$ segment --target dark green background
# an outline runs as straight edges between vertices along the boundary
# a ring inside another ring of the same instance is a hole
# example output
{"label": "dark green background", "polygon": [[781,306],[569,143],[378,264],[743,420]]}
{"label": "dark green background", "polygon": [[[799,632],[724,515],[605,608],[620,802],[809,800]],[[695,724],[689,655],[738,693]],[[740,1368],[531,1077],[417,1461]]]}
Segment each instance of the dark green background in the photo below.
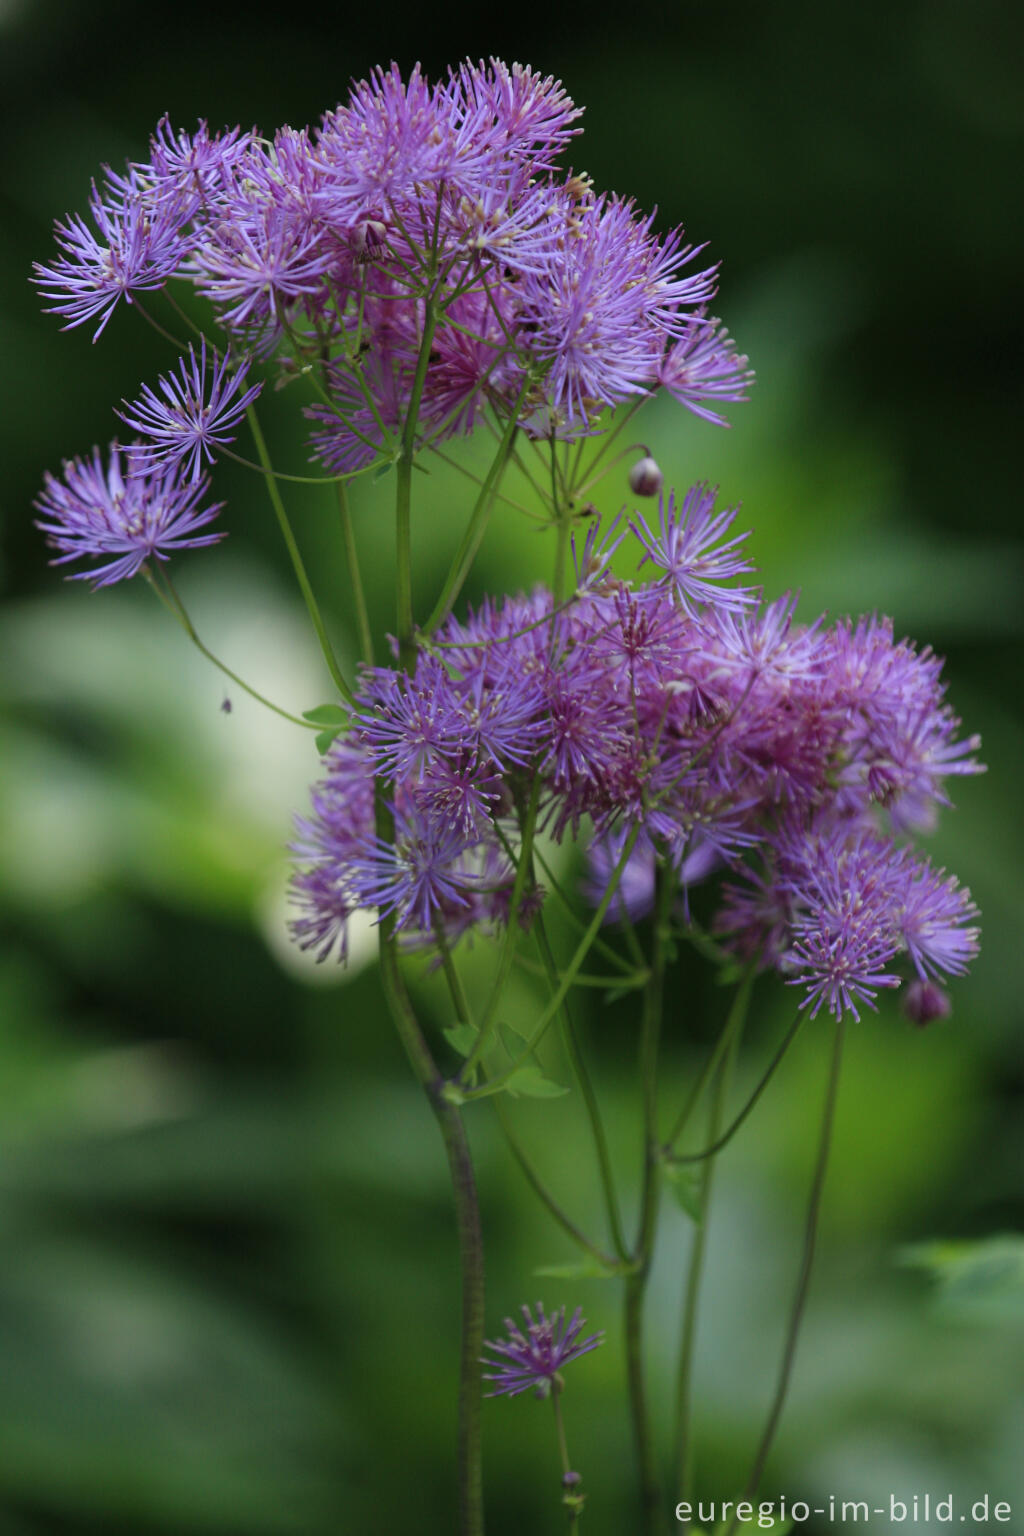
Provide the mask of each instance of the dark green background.
{"label": "dark green background", "polygon": [[[895,1260],[910,1241],[987,1236],[1021,1229],[1021,762],[1020,307],[1021,10],[952,0],[825,6],[805,0],[650,8],[396,9],[22,4],[0,6],[4,532],[0,632],[0,917],[0,1536],[449,1532],[456,1317],[451,1218],[440,1144],[384,1020],[372,967],[311,986],[280,959],[282,848],[317,762],[310,748],[237,697],[225,716],[221,684],[137,590],[92,595],[51,573],[29,509],[44,469],[113,435],[112,405],[168,363],[161,343],[125,312],[96,346],[40,314],[26,280],[31,259],[49,257],[53,216],[81,207],[98,164],[140,154],[156,117],[273,126],[314,120],[377,60],[426,66],[496,51],[559,75],[588,113],[573,163],[687,229],[724,263],[719,307],[759,372],[755,394],[725,434],[658,403],[641,430],[676,483],[711,477],[742,509],[768,592],[800,586],[804,615],[880,610],[946,655],[952,701],[985,742],[988,778],[962,782],[931,851],[969,883],[984,913],[984,952],[947,1025],[915,1033],[890,1006],[852,1031],[820,1262],[787,1421],[765,1491],[872,1498],[929,1490],[1010,1500],[1024,1519],[1022,1303],[1005,1264],[959,1306]],[[699,1484],[705,1497],[736,1496],[770,1387],[791,1283],[827,1043],[819,1020],[722,1164],[698,1382]],[[485,1192],[492,1332],[520,1300],[579,1301],[610,1342],[572,1370],[565,1402],[571,1449],[592,1493],[584,1527],[595,1536],[633,1531],[614,1285],[536,1278],[535,1268],[574,1257],[526,1196],[483,1108],[470,1118]],[[200,630],[254,681],[301,709],[330,696],[289,587],[261,486],[226,471],[228,542],[177,566]],[[561,1530],[549,1412],[529,1399],[486,1405],[490,1530],[530,1534]],[[626,1004],[585,1015],[621,1165],[636,1168],[634,1017]],[[596,1193],[574,1100],[520,1111],[539,1163],[580,1217],[599,1227]],[[684,961],[672,976],[669,1093],[679,1094],[727,999]],[[458,479],[432,474],[417,509],[417,591],[427,600],[466,511]],[[687,1222],[670,1212],[655,1278],[651,1330],[657,1401],[667,1403]],[[331,510],[309,494],[293,510],[341,647],[352,644]],[[493,526],[475,590],[527,585],[550,560],[535,534],[509,516]],[[387,483],[355,495],[378,633],[391,621]],[[792,1002],[767,985],[758,996],[743,1082],[753,1083]],[[287,394],[267,410],[280,460],[300,469],[302,450]],[[433,1030],[449,1020],[429,980],[417,992]],[[513,1019],[535,1005],[525,976],[508,1004]],[[491,961],[479,946],[468,967],[479,986]],[[625,488],[609,481],[602,504],[615,509]]]}

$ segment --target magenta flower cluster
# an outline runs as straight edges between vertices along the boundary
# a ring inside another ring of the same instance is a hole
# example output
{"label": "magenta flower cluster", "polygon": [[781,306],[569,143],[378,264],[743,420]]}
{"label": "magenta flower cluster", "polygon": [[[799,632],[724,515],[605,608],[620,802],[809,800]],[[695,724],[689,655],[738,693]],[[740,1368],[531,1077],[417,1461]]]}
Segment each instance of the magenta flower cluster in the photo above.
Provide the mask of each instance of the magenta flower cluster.
{"label": "magenta flower cluster", "polygon": [[[345,954],[346,921],[357,907],[392,915],[409,940],[422,944],[509,922],[515,847],[528,801],[535,795],[541,825],[556,839],[587,832],[590,887],[595,903],[613,886],[608,916],[640,918],[651,907],[658,863],[670,869],[684,916],[691,887],[715,881],[714,928],[723,947],[802,986],[806,1007],[854,1014],[906,971],[931,985],[930,1017],[944,1008],[938,979],[960,974],[977,950],[976,910],[967,891],[911,848],[910,837],[931,826],[949,776],[975,772],[977,738],[959,739],[935,656],[896,639],[887,620],[799,625],[791,596],[766,604],[739,580],[749,569],[729,511],[716,510],[713,491],[697,485],[681,501],[665,496],[656,528],[638,516],[603,537],[595,526],[578,554],[578,586],[573,599],[557,608],[547,592],[485,604],[465,622],[449,621],[412,676],[387,668],[366,668],[346,732],[333,746],[298,843],[296,937],[321,957]],[[611,557],[627,541],[657,578],[643,585],[612,574]],[[376,836],[373,782],[384,784],[394,812],[395,838],[384,843]],[[532,885],[514,919],[526,925],[544,891]]]}
{"label": "magenta flower cluster", "polygon": [[[714,268],[694,266],[698,254],[678,228],[662,235],[628,200],[595,192],[587,176],[554,168],[576,133],[580,114],[559,83],[521,65],[465,64],[431,87],[417,68],[404,81],[395,65],[360,83],[316,130],[281,128],[270,141],[250,131],[182,133],[163,120],[151,140],[149,157],[93,184],[88,222],[76,214],[56,224],[58,256],[36,266],[35,281],[52,310],[73,326],[96,321],[98,338],[116,310],[180,279],[211,301],[218,328],[232,343],[207,361],[207,342],[121,413],[143,440],[131,449],[136,469],[160,473],[167,463],[186,464],[193,480],[233,433],[259,386],[244,389],[245,368],[276,353],[282,381],[311,364],[322,370],[321,400],[308,406],[312,455],[333,475],[396,458],[406,419],[414,418],[417,447],[473,430],[486,403],[535,434],[573,437],[591,432],[604,409],[662,386],[698,414],[721,423],[720,404],[744,398],[752,375],[708,307],[716,290]],[[132,538],[133,523],[115,518],[102,537]]]}

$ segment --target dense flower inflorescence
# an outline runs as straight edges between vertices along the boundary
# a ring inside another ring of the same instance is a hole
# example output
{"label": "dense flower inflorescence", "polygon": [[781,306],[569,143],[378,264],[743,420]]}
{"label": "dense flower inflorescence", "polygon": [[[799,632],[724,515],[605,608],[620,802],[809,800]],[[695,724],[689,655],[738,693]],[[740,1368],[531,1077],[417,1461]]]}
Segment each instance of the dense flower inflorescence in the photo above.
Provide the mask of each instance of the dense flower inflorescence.
{"label": "dense flower inflorescence", "polygon": [[[36,265],[35,281],[52,309],[72,327],[98,318],[97,338],[117,307],[180,280],[207,297],[239,367],[277,355],[286,377],[316,367],[321,397],[308,405],[312,453],[330,473],[349,473],[396,454],[401,427],[411,411],[422,443],[473,430],[485,403],[537,434],[571,437],[589,433],[605,408],[664,387],[697,413],[717,422],[720,403],[744,399],[753,375],[707,307],[717,287],[715,268],[694,266],[698,253],[677,229],[661,235],[631,201],[595,192],[587,176],[555,167],[577,132],[580,113],[559,83],[522,65],[464,64],[431,86],[416,67],[405,81],[395,65],[353,86],[348,102],[327,113],[317,130],[282,128],[270,139],[239,130],[183,132],[162,119],[150,142],[149,159],[106,174],[91,192],[89,224],[76,215],[56,225],[58,257]],[[144,435],[140,465],[188,454],[194,471],[212,452],[253,392],[235,399],[223,354],[213,360],[212,398],[206,399],[206,340],[201,364],[192,356],[127,410],[125,419]]]}
{"label": "dense flower inflorescence", "polygon": [[[476,925],[528,922],[539,888],[511,915],[515,850],[532,796],[542,825],[557,839],[587,830],[593,899],[613,887],[608,917],[643,915],[651,906],[658,861],[674,871],[684,921],[690,887],[719,877],[715,925],[720,941],[738,957],[776,968],[804,990],[806,1007],[855,1014],[908,970],[923,983],[962,973],[978,946],[970,894],[913,850],[908,835],[930,827],[950,775],[975,772],[977,739],[959,740],[935,656],[896,639],[885,620],[800,625],[790,596],[766,604],[737,581],[750,571],[730,511],[716,509],[713,491],[697,485],[683,497],[662,496],[657,534],[639,517],[604,538],[592,527],[578,562],[580,584],[572,601],[557,607],[546,591],[483,606],[464,623],[450,619],[412,676],[385,668],[366,669],[346,734],[331,748],[312,817],[302,824],[296,936],[323,956],[344,945],[345,916],[360,906],[390,913],[409,939],[429,945],[441,930],[450,943]],[[607,558],[632,535],[639,565],[657,570],[657,579],[642,585],[612,575]],[[384,784],[396,820],[394,840],[378,840],[371,789]],[[922,1004],[915,990],[914,1007],[942,1011],[930,993]]]}
{"label": "dense flower inflorescence", "polygon": [[536,1317],[527,1305],[522,1307],[525,1329],[510,1318],[505,1319],[507,1339],[485,1342],[495,1359],[483,1358],[483,1364],[492,1368],[484,1373],[485,1379],[496,1384],[487,1396],[518,1395],[533,1388],[537,1396],[546,1397],[557,1387],[561,1370],[568,1364],[602,1344],[605,1334],[599,1333],[579,1338],[586,1323],[578,1307],[567,1321],[564,1307],[548,1316],[541,1303],[536,1303]]}

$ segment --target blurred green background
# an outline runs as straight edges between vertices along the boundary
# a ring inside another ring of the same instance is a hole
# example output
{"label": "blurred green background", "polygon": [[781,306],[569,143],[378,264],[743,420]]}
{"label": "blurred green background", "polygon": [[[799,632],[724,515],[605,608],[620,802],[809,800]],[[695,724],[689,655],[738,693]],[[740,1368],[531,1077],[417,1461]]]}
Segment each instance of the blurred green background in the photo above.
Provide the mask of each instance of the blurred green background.
{"label": "blurred green background", "polygon": [[[231,695],[141,589],[92,595],[52,573],[29,506],[45,469],[113,435],[112,405],[167,364],[161,343],[124,312],[96,346],[40,314],[26,281],[31,258],[48,258],[52,217],[81,207],[98,164],[138,154],[163,110],[179,124],[312,122],[376,61],[445,63],[495,51],[559,75],[588,113],[575,164],[687,229],[724,263],[719,308],[759,372],[754,397],[724,433],[657,403],[640,429],[677,485],[707,476],[739,500],[768,592],[801,587],[803,615],[881,610],[946,656],[951,699],[983,741],[989,776],[962,783],[930,851],[969,883],[984,913],[984,951],[947,1024],[915,1033],[890,1006],[852,1030],[820,1258],[789,1410],[764,1491],[873,1500],[928,1491],[1010,1501],[1024,1530],[1024,1316],[1019,1249],[1005,1244],[935,1280],[898,1260],[908,1243],[979,1240],[1024,1229],[1021,1016],[1021,765],[1020,296],[1021,8],[982,0],[821,5],[805,0],[607,10],[574,4],[503,14],[458,4],[441,12],[179,4],[171,8],[1,0],[3,535],[0,662],[0,1536],[449,1532],[456,1309],[452,1222],[441,1143],[385,1021],[372,962],[342,973],[299,965],[284,936],[285,841],[318,763],[307,739]],[[828,1032],[810,1028],[721,1166],[698,1373],[698,1484],[704,1498],[736,1496],[766,1407],[793,1281]],[[565,1402],[571,1449],[591,1495],[585,1525],[594,1536],[634,1530],[615,1284],[534,1276],[576,1256],[524,1189],[484,1105],[471,1117],[489,1245],[490,1333],[521,1300],[579,1303],[610,1341],[572,1370]],[[331,696],[283,566],[263,488],[227,468],[227,543],[178,562],[181,588],[206,641],[272,696],[305,709]],[[549,1412],[529,1398],[485,1405],[489,1527],[494,1536],[562,1530]],[[639,1159],[633,1013],[578,993],[620,1164],[631,1180]],[[601,1217],[577,1103],[567,1100],[518,1108],[522,1131],[564,1202],[596,1231]],[[679,1095],[720,1021],[727,1000],[685,956],[672,976],[668,1088]],[[658,1403],[667,1404],[689,1223],[669,1212],[654,1281],[649,1335]],[[292,505],[341,649],[352,652],[340,551],[328,504],[311,491]],[[419,487],[417,580],[428,595],[465,514],[464,481],[436,471]],[[474,590],[528,585],[549,556],[511,512],[493,524]],[[387,483],[355,494],[378,633],[391,621]],[[769,985],[760,989],[739,1093],[755,1079],[792,1005]],[[288,395],[270,414],[279,460],[302,467]],[[449,1023],[442,994],[426,979],[416,993],[433,1032]],[[525,973],[509,1007],[513,1021],[536,1005]],[[468,961],[478,983],[491,960],[479,945]],[[616,508],[625,484],[607,483],[601,504]]]}

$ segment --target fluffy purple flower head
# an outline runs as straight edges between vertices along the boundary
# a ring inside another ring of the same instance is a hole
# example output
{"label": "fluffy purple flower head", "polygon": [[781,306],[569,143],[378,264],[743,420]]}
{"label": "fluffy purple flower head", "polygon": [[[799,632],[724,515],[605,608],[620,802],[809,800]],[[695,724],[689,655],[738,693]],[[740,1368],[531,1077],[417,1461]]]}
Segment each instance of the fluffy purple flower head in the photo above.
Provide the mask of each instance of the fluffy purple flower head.
{"label": "fluffy purple flower head", "polygon": [[745,402],[754,379],[747,357],[737,352],[728,332],[717,319],[706,319],[703,309],[693,316],[682,336],[669,347],[660,364],[657,381],[671,394],[695,414],[711,423],[727,427],[730,423],[709,404]]}
{"label": "fluffy purple flower head", "polygon": [[896,918],[899,934],[920,980],[934,979],[942,972],[951,975],[964,975],[969,962],[977,956],[979,931],[974,922],[979,913],[968,891],[960,886],[956,878],[926,864],[915,869],[903,886],[901,903]]}
{"label": "fluffy purple flower head", "polygon": [[146,384],[137,400],[116,413],[126,424],[145,439],[128,450],[135,466],[148,472],[160,465],[187,467],[189,479],[197,480],[203,472],[203,461],[214,463],[214,448],[233,441],[238,423],[263,386],[259,381],[245,390],[246,366],[233,371],[229,353],[215,359],[208,379],[206,340],[203,336],[198,360],[192,345],[179,361],[177,374],[159,376],[159,393]]}
{"label": "fluffy purple flower head", "polygon": [[645,519],[638,513],[630,525],[646,550],[641,566],[649,559],[670,580],[679,602],[687,613],[692,613],[695,605],[709,603],[722,609],[741,610],[754,601],[749,589],[724,586],[733,576],[749,573],[754,569],[739,551],[748,534],[735,535],[724,543],[718,543],[730,529],[738,509],[715,511],[716,490],[700,483],[691,488],[677,507],[674,490],[659,499],[660,534],[652,533]]}
{"label": "fluffy purple flower head", "polygon": [[395,812],[393,841],[386,842],[375,835],[365,839],[348,864],[348,873],[358,906],[377,909],[382,917],[396,913],[396,928],[414,927],[426,933],[431,929],[435,913],[441,913],[446,906],[467,907],[476,882],[465,858],[477,841],[456,827],[446,826],[410,809],[407,813]]}
{"label": "fluffy purple flower head", "polygon": [[206,202],[213,199],[228,182],[234,169],[248,152],[253,136],[237,127],[220,134],[212,134],[205,120],[201,120],[195,133],[174,129],[165,113],[150,140],[150,163],[136,168],[154,185],[158,199],[184,205],[192,215]]}
{"label": "fluffy purple flower head", "polygon": [[486,1341],[484,1346],[495,1358],[481,1357],[484,1365],[492,1368],[484,1372],[484,1378],[495,1384],[487,1396],[509,1395],[514,1397],[532,1388],[539,1398],[561,1389],[560,1372],[569,1363],[596,1348],[604,1342],[604,1333],[600,1332],[581,1339],[580,1335],[586,1323],[579,1308],[566,1320],[564,1306],[549,1316],[538,1301],[533,1315],[526,1304],[521,1308],[526,1328],[518,1326],[511,1317],[505,1319],[507,1338]]}
{"label": "fluffy purple flower head", "polygon": [[121,299],[130,304],[134,293],[160,289],[181,267],[189,246],[180,229],[180,210],[167,204],[155,204],[138,172],[132,168],[125,178],[109,176],[102,191],[93,184],[89,205],[95,232],[77,214],[55,224],[55,236],[62,254],[50,265],[34,262],[35,282],[43,296],[51,301],[47,311],[67,317],[66,330],[100,317],[93,339],[97,341]]}
{"label": "fluffy purple flower head", "polygon": [[46,534],[49,545],[61,551],[54,564],[90,557],[107,563],[72,574],[99,587],[135,576],[149,559],[167,560],[173,551],[210,545],[225,536],[221,533],[197,533],[217,515],[222,505],[200,506],[208,487],[205,479],[185,481],[175,467],[150,474],[123,463],[121,449],[116,442],[111,445],[106,469],[97,447],[90,458],[65,461],[62,481],[47,473],[36,507],[43,515],[36,523]]}
{"label": "fluffy purple flower head", "polygon": [[699,306],[715,291],[712,268],[681,278],[678,272],[697,252],[683,245],[678,231],[661,241],[651,232],[652,219],[639,216],[630,202],[603,196],[572,211],[564,251],[537,272],[524,273],[520,288],[520,324],[526,345],[547,369],[546,392],[553,412],[572,426],[585,426],[592,415],[645,390],[654,382],[667,339],[682,322],[680,306]]}
{"label": "fluffy purple flower head", "polygon": [[[310,226],[266,168],[258,179],[239,180],[219,211],[221,216],[204,226],[191,260],[196,287],[215,304],[220,322],[228,328],[254,334],[265,348],[275,343],[282,321],[303,302],[313,304],[323,296],[325,274],[331,266],[332,254],[318,229]],[[259,164],[246,165],[246,171],[259,171]]]}

